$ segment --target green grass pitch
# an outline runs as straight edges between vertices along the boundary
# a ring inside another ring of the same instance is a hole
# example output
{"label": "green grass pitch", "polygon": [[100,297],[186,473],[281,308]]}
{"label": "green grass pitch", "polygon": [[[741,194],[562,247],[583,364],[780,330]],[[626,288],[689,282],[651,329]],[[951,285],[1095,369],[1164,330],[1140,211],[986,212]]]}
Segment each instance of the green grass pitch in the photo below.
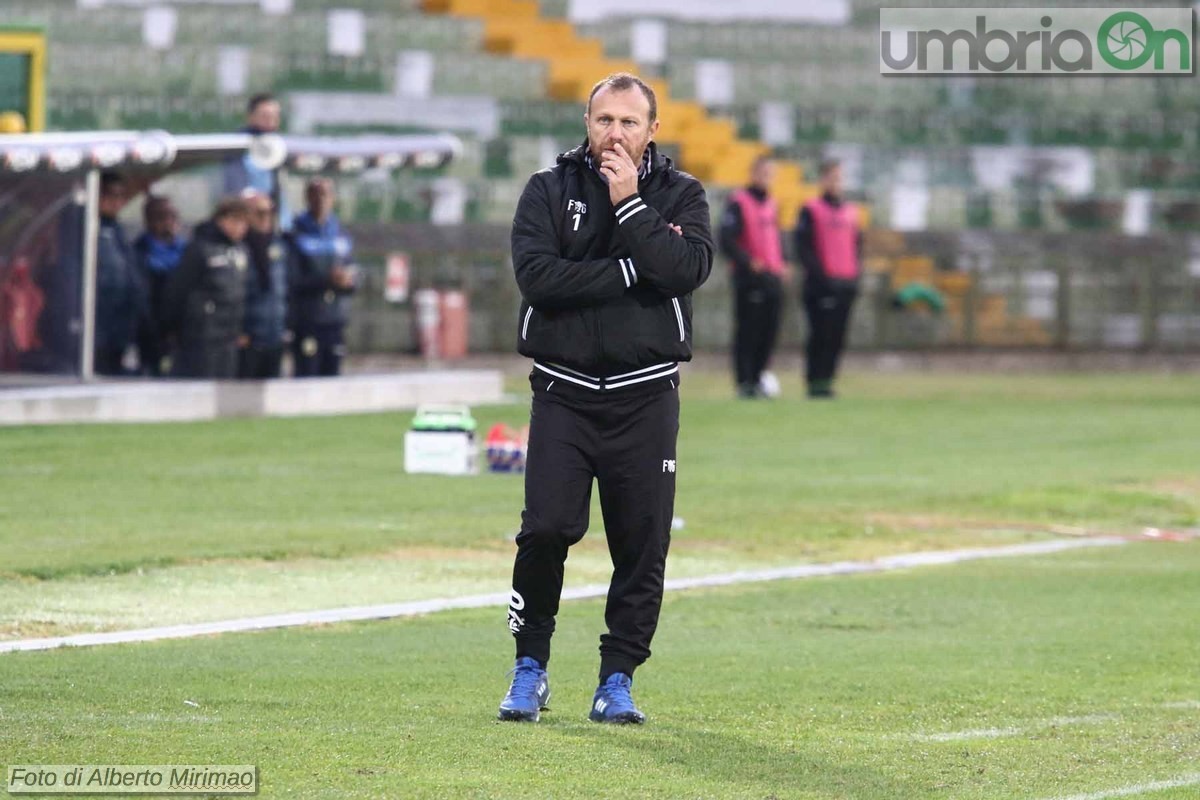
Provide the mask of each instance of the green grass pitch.
{"label": "green grass pitch", "polygon": [[[420,618],[62,651],[0,654],[0,763],[258,764],[263,796],[313,798],[930,798],[994,800],[1126,797],[1178,800],[1200,796],[1200,646],[1194,609],[1200,578],[1200,541],[1156,541],[1045,556],[669,594],[652,659],[635,678],[635,695],[651,721],[637,730],[587,723],[603,605],[593,600],[564,603],[551,668],[554,702],[537,727],[495,722],[512,656],[502,609],[445,612]],[[401,441],[409,417],[397,414],[326,419],[0,430],[0,640],[505,590],[521,493],[520,479],[495,474],[456,480],[401,474]],[[669,577],[1098,533],[1138,536],[1147,528],[1188,534],[1200,526],[1200,379],[1180,376],[850,376],[835,403],[807,403],[791,380],[779,402],[736,403],[723,377],[694,370],[685,379],[677,511],[686,523],[673,540]],[[607,565],[597,509],[591,533],[568,561],[568,586],[604,580]],[[481,422],[521,422],[527,408],[520,404],[475,410]]]}

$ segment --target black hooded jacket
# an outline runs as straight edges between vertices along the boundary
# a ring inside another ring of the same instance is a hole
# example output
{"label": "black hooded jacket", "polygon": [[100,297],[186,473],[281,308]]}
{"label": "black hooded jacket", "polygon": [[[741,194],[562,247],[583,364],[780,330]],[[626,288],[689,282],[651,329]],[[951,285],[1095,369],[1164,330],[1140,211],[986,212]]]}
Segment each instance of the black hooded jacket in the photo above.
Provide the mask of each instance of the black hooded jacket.
{"label": "black hooded jacket", "polygon": [[[674,169],[670,161],[649,144],[648,172],[639,181],[638,193],[612,205],[606,183],[588,161],[586,143],[558,157],[556,166],[532,175],[514,213],[512,252],[515,275],[522,297],[518,333],[518,350],[549,374],[595,389],[618,388],[618,383],[628,384],[630,372],[659,378],[678,362],[690,360],[692,352],[691,295],[710,275],[714,249],[704,187],[694,177]],[[682,227],[682,237],[667,226]]]}
{"label": "black hooded jacket", "polygon": [[197,226],[177,268],[172,272],[165,289],[161,314],[165,334],[177,334],[184,345],[212,344],[219,346],[232,346],[242,329],[246,286],[246,277],[249,261],[244,245],[230,240],[215,222],[209,221]]}

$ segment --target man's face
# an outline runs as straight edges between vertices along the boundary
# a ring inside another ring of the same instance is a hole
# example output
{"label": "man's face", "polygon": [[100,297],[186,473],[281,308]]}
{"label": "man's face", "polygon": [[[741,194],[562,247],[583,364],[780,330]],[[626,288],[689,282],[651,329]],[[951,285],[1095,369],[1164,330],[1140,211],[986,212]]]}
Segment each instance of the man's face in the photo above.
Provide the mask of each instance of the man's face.
{"label": "man's face", "polygon": [[242,241],[246,236],[249,225],[247,218],[239,214],[232,214],[218,218],[216,222],[218,226],[230,240],[236,243]]}
{"label": "man's face", "polygon": [[309,185],[306,191],[306,199],[307,209],[311,215],[317,219],[325,219],[333,209],[333,191],[330,182],[322,180]]}
{"label": "man's face", "polygon": [[170,240],[178,235],[180,226],[178,210],[170,203],[163,203],[156,206],[148,216],[147,226],[150,234],[154,237],[165,241]]}
{"label": "man's face", "polygon": [[646,149],[659,127],[659,121],[649,122],[649,101],[637,86],[627,90],[615,90],[606,86],[598,91],[592,99],[589,110],[585,115],[588,138],[589,152],[597,161],[605,151],[615,149],[615,144],[620,143],[635,164],[640,164]]}
{"label": "man's face", "polygon": [[751,177],[751,185],[764,191],[768,191],[774,181],[775,173],[775,164],[771,161],[763,161],[756,164],[753,169]]}
{"label": "man's face", "polygon": [[822,186],[824,191],[837,197],[841,197],[843,190],[843,178],[841,165],[832,167],[822,178]]}
{"label": "man's face", "polygon": [[274,228],[274,209],[273,204],[269,197],[259,196],[249,201],[250,215],[249,227],[257,233],[268,235],[272,233]]}
{"label": "man's face", "polygon": [[122,182],[115,182],[102,189],[99,198],[99,214],[105,218],[114,218],[118,216],[128,202],[128,190]]}
{"label": "man's face", "polygon": [[281,108],[279,102],[271,100],[259,103],[247,116],[247,125],[261,132],[277,132],[280,126],[281,114]]}

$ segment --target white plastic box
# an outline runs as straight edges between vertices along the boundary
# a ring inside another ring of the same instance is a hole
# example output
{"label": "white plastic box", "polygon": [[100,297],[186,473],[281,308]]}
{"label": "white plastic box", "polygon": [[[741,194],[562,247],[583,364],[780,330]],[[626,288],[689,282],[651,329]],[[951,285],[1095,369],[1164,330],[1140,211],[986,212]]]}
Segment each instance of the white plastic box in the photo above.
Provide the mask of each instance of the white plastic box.
{"label": "white plastic box", "polygon": [[474,474],[476,470],[476,450],[472,434],[464,432],[440,431],[435,432],[419,431],[408,431],[405,436],[404,466],[407,473],[428,473],[452,475]]}
{"label": "white plastic box", "polygon": [[477,451],[474,433],[476,424],[466,407],[430,407],[420,407],[414,417],[413,430],[406,432],[404,450],[404,465],[406,473],[423,473],[453,475],[464,475],[475,474],[477,470]]}

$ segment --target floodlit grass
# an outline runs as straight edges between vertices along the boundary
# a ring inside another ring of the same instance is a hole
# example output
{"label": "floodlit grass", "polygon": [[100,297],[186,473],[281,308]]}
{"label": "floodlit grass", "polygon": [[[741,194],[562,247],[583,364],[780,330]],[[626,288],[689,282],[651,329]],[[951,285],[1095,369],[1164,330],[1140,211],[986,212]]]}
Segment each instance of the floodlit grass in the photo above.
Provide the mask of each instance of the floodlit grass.
{"label": "floodlit grass", "polygon": [[[853,800],[1048,800],[1176,781],[1186,785],[1145,794],[1158,800],[1200,796],[1200,647],[1194,615],[1200,543],[1147,543],[1049,556],[668,595],[653,658],[637,675],[635,693],[651,721],[644,729],[605,728],[586,722],[604,608],[599,600],[564,604],[552,663],[553,707],[537,727],[494,722],[512,654],[502,609],[452,612],[420,618],[86,649],[0,655],[0,763],[259,764],[266,798],[849,798]],[[228,421],[208,424],[0,429],[0,638],[126,628],[284,611],[502,591],[508,582],[523,482],[500,474],[457,479],[403,475],[401,446],[409,416],[394,414],[327,419]],[[1042,538],[1049,533],[1137,533],[1147,526],[1181,531],[1200,527],[1200,378],[1158,375],[1028,376],[850,375],[836,403],[805,402],[792,376],[779,402],[732,401],[726,376],[693,370],[685,377],[677,511],[687,524],[674,535],[669,576]],[[598,529],[571,552],[568,584],[603,582],[609,569]],[[475,410],[482,424],[526,421],[525,402]]]}
{"label": "floodlit grass", "polygon": [[[299,420],[236,420],[213,423],[0,429],[0,638],[153,625],[279,611],[496,591],[506,588],[523,482],[510,474],[451,479],[402,474],[402,441],[410,416],[390,414]],[[785,398],[774,402],[735,402],[725,375],[693,370],[685,377],[677,512],[686,526],[675,534],[670,569],[677,576],[805,561],[872,557],[903,550],[1009,542],[1068,528],[1137,533],[1142,527],[1194,528],[1200,518],[1200,488],[1195,443],[1200,437],[1200,378],[1159,375],[1025,376],[851,375],[835,403],[803,401],[795,378],[785,379]],[[570,583],[602,582],[608,573],[602,536],[595,532],[573,551],[567,574]],[[525,401],[475,410],[484,428],[497,421],[520,424],[528,418]]]}
{"label": "floodlit grass", "polygon": [[[0,763],[258,764],[265,798],[794,798],[1040,800],[1195,775],[1200,758],[1200,697],[1194,675],[1200,655],[1194,611],[1200,544],[1155,543],[1034,558],[668,595],[653,660],[636,675],[635,695],[651,720],[644,728],[605,728],[585,721],[595,677],[595,642],[604,614],[600,600],[564,604],[552,662],[553,707],[536,726],[493,721],[511,653],[500,610],[453,612],[422,618],[147,644],[0,656]],[[1195,798],[1200,783],[1147,795],[1159,800]]]}

